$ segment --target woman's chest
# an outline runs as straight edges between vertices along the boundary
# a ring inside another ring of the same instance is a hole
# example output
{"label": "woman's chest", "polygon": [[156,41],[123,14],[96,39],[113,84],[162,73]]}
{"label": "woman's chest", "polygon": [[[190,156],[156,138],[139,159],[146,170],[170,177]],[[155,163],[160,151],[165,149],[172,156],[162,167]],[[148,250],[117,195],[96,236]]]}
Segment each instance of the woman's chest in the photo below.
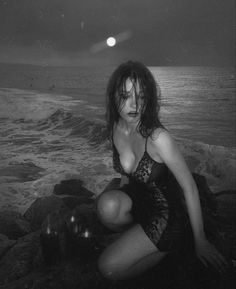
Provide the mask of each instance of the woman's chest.
{"label": "woman's chest", "polygon": [[119,156],[119,160],[122,167],[127,174],[133,173],[136,170],[138,165],[144,154],[145,150],[145,140],[144,138],[136,137],[128,136],[130,137],[122,137],[118,135],[116,135],[114,139],[114,144],[117,150]]}

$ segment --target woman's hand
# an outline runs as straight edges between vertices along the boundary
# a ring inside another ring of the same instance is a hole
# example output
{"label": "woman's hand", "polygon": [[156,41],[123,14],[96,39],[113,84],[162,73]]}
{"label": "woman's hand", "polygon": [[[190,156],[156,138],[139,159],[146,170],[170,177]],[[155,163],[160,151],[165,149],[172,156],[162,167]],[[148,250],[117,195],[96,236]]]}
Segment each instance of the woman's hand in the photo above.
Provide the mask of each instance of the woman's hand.
{"label": "woman's hand", "polygon": [[201,240],[197,240],[195,243],[195,247],[196,253],[198,257],[205,266],[208,267],[210,263],[215,269],[221,273],[225,272],[225,271],[228,266],[228,265],[225,259],[215,247],[214,245],[209,242],[206,238],[202,238]]}

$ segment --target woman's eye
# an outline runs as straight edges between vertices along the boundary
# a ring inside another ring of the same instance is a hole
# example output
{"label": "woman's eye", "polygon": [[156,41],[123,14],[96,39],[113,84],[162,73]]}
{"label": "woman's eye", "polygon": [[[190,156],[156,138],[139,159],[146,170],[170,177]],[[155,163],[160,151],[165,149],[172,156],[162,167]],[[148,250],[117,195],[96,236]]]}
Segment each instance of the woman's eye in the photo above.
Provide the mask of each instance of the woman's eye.
{"label": "woman's eye", "polygon": [[123,99],[127,99],[129,97],[127,93],[121,93],[120,97]]}
{"label": "woman's eye", "polygon": [[145,97],[144,93],[140,93],[139,95],[139,99],[143,100]]}

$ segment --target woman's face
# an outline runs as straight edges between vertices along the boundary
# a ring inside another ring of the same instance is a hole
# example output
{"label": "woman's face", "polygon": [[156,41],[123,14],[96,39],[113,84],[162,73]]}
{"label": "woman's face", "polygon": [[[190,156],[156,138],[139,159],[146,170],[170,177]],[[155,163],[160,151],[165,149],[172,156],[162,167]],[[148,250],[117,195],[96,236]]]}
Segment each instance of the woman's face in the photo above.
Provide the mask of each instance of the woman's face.
{"label": "woman's face", "polygon": [[121,98],[121,104],[119,112],[121,118],[126,121],[130,123],[135,123],[139,121],[141,116],[141,112],[144,100],[144,94],[138,81],[136,82],[132,81],[129,77],[125,83],[123,92],[119,96],[118,94],[118,98]]}

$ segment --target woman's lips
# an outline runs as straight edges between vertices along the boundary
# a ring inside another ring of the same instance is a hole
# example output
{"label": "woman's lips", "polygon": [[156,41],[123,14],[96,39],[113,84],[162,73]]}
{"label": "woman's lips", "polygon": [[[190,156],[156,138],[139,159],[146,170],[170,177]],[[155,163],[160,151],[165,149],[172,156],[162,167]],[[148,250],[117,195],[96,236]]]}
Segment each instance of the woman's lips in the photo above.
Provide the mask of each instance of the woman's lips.
{"label": "woman's lips", "polygon": [[133,117],[137,117],[139,114],[136,112],[130,112],[129,111],[128,116]]}

